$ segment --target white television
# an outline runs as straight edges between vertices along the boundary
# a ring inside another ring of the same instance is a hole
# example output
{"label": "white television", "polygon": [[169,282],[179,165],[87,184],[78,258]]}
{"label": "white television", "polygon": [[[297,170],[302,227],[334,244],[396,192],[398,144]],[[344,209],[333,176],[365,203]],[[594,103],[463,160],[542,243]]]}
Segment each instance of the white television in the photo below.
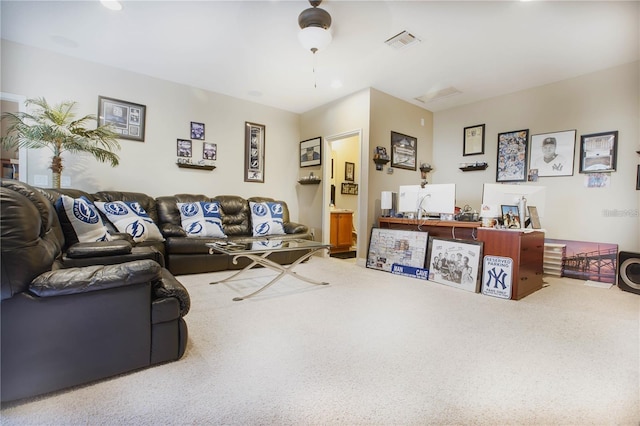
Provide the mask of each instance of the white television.
{"label": "white television", "polygon": [[398,211],[404,214],[411,213],[421,218],[423,215],[432,216],[438,216],[441,214],[453,214],[455,211],[455,199],[456,195],[455,188],[455,184],[428,184],[423,188],[419,185],[403,185],[399,187],[398,198]]}
{"label": "white television", "polygon": [[535,206],[540,218],[544,218],[546,194],[546,187],[523,184],[484,184],[482,202],[481,216],[486,217],[497,217],[501,216],[501,205],[515,205],[522,209],[523,205],[525,211],[520,211],[521,220],[528,218],[527,206]]}

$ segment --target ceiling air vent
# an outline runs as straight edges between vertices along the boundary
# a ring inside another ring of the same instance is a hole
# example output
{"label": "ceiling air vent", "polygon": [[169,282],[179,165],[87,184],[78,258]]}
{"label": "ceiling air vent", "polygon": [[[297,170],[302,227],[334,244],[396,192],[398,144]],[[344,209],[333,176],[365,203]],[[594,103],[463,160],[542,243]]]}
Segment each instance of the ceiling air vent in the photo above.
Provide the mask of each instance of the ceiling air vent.
{"label": "ceiling air vent", "polygon": [[415,98],[414,99],[423,103],[426,103],[437,100],[456,95],[462,93],[462,92],[454,87],[448,87],[446,88],[430,92],[425,95],[420,96]]}
{"label": "ceiling air vent", "polygon": [[387,45],[397,50],[403,49],[421,41],[415,36],[407,31],[403,31],[398,34],[392,37],[385,41]]}

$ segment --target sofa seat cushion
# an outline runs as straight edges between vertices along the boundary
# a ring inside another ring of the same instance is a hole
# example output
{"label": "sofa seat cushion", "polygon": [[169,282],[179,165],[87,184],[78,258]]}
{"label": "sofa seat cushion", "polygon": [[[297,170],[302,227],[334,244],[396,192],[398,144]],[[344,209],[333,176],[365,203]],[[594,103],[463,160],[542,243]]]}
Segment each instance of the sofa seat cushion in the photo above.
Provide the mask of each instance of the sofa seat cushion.
{"label": "sofa seat cushion", "polygon": [[165,250],[168,255],[175,254],[209,254],[209,247],[206,246],[207,243],[211,243],[223,241],[226,239],[209,237],[194,237],[190,238],[182,237],[168,237],[165,241]]}
{"label": "sofa seat cushion", "polygon": [[110,241],[111,237],[103,223],[96,207],[89,199],[83,196],[75,198],[65,195],[61,195],[55,203],[55,208],[61,224],[67,246],[82,242]]}
{"label": "sofa seat cushion", "polygon": [[139,203],[135,201],[124,201],[102,202],[94,202],[98,208],[119,231],[129,233],[135,242],[140,242],[148,240],[162,241],[163,237],[156,225]]}

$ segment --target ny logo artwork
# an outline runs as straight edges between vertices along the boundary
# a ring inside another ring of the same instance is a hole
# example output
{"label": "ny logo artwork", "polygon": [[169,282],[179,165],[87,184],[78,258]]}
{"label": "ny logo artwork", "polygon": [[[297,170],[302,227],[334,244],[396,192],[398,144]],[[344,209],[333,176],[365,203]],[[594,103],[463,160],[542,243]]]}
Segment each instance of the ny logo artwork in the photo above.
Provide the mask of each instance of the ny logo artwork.
{"label": "ny logo artwork", "polygon": [[496,272],[496,267],[494,267],[488,271],[489,281],[488,279],[487,286],[490,288],[492,285],[492,279],[494,283],[493,287],[497,289],[499,284],[503,290],[507,288],[505,282],[507,277],[507,273],[502,269],[499,270],[499,272]]}

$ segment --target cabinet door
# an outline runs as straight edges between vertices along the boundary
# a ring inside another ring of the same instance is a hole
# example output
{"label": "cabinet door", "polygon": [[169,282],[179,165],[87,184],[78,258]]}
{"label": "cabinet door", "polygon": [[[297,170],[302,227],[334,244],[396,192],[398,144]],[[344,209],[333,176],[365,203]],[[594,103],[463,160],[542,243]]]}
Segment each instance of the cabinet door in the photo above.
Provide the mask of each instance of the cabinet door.
{"label": "cabinet door", "polygon": [[330,244],[335,247],[339,246],[338,242],[339,226],[339,215],[333,213],[329,216],[331,217],[330,228]]}
{"label": "cabinet door", "polygon": [[343,247],[350,247],[352,243],[352,213],[340,213],[338,221],[338,228],[337,245]]}

